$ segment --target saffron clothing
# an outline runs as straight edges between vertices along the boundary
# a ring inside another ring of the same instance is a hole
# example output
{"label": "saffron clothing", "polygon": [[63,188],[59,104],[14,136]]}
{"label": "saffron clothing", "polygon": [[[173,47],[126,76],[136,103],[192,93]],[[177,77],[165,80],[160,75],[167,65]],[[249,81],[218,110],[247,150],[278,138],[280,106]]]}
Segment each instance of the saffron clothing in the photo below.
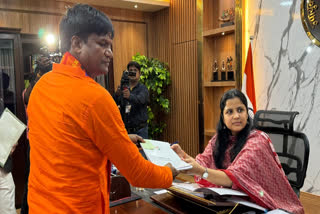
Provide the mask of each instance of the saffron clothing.
{"label": "saffron clothing", "polygon": [[29,118],[30,163],[29,188],[28,201],[30,214],[38,213],[89,214],[104,214],[109,213],[109,194],[111,161],[132,185],[139,187],[156,188],[167,188],[172,184],[173,176],[169,167],[159,167],[144,159],[140,154],[135,144],[131,142],[126,131],[119,111],[112,97],[108,92],[85,73],[80,64],[68,51],[62,59],[60,64],[54,64],[52,71],[42,76],[32,90],[27,110]]}
{"label": "saffron clothing", "polygon": [[[269,137],[264,132],[253,129],[247,139],[246,143],[233,162],[231,162],[230,151],[236,141],[236,137],[232,136],[225,154],[225,158],[223,164],[225,169],[222,169],[232,181],[233,183],[232,189],[237,189],[246,192],[254,202],[268,209],[274,209],[281,208],[294,213],[301,214],[305,212],[298,198],[290,185],[282,168],[280,162]],[[196,157],[196,161],[202,166],[212,169],[217,169],[212,152],[215,150],[217,135],[215,135],[209,142],[204,152]],[[215,185],[207,181],[196,176],[196,182],[201,186],[210,187],[214,187]]]}

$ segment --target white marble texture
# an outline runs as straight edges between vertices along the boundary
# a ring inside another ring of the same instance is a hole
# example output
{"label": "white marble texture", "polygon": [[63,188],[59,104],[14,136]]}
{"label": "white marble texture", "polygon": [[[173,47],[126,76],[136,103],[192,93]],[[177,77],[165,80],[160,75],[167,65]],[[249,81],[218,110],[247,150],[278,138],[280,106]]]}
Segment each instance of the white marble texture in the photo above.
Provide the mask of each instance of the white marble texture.
{"label": "white marble texture", "polygon": [[295,120],[295,130],[303,132],[307,135],[310,143],[310,154],[306,180],[302,190],[320,195],[320,169],[319,165],[320,161],[320,48],[313,45],[307,36],[303,28],[300,16],[300,8],[301,0],[248,0],[248,31],[250,36],[255,36],[252,42],[256,93],[258,109],[272,109],[288,111],[297,111],[300,113]]}

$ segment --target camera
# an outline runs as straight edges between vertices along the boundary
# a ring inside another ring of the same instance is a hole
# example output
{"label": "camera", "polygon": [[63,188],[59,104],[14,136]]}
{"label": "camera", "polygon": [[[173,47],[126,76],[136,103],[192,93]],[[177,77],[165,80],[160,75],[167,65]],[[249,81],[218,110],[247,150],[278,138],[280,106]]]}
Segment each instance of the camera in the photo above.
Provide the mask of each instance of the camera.
{"label": "camera", "polygon": [[44,63],[39,60],[39,59],[36,61],[37,65],[39,68],[43,73],[47,73],[47,72],[52,70],[52,63],[59,63],[61,59],[61,55],[62,54],[58,53],[49,52],[48,48],[45,46],[40,48],[40,54],[42,55],[41,59],[43,57],[48,58],[49,62],[50,63]]}
{"label": "camera", "polygon": [[128,76],[136,77],[134,76],[136,76],[136,72],[130,71],[128,72]]}
{"label": "camera", "polygon": [[129,73],[126,69],[125,72],[124,70],[121,78],[121,82],[120,86],[121,90],[122,91],[129,88],[129,75],[130,71]]}

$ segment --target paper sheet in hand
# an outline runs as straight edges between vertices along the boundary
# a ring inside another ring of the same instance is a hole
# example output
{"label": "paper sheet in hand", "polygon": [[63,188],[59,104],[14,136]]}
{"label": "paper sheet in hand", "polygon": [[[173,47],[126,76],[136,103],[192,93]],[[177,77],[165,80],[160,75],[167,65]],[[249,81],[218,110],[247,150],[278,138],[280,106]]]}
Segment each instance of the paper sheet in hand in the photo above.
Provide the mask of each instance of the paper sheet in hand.
{"label": "paper sheet in hand", "polygon": [[141,147],[142,147],[148,159],[149,160],[153,163],[157,165],[162,166],[167,165],[165,164],[170,163],[178,170],[185,170],[190,169],[193,167],[191,165],[181,160],[179,156],[172,150],[169,143],[160,141],[145,139],[145,143],[141,143]]}
{"label": "paper sheet in hand", "polygon": [[8,158],[9,155],[13,146],[19,139],[22,134],[26,128],[26,125],[21,122],[17,117],[6,108],[3,112],[0,118],[0,166],[3,167]]}

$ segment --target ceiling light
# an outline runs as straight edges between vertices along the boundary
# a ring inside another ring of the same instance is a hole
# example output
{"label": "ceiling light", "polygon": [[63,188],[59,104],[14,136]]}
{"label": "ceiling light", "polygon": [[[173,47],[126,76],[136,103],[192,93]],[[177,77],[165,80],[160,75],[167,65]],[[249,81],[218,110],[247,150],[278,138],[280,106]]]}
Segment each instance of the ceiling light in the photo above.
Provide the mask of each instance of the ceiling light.
{"label": "ceiling light", "polygon": [[48,34],[45,38],[47,44],[49,45],[53,45],[54,44],[56,40],[55,41],[55,36],[52,34]]}

